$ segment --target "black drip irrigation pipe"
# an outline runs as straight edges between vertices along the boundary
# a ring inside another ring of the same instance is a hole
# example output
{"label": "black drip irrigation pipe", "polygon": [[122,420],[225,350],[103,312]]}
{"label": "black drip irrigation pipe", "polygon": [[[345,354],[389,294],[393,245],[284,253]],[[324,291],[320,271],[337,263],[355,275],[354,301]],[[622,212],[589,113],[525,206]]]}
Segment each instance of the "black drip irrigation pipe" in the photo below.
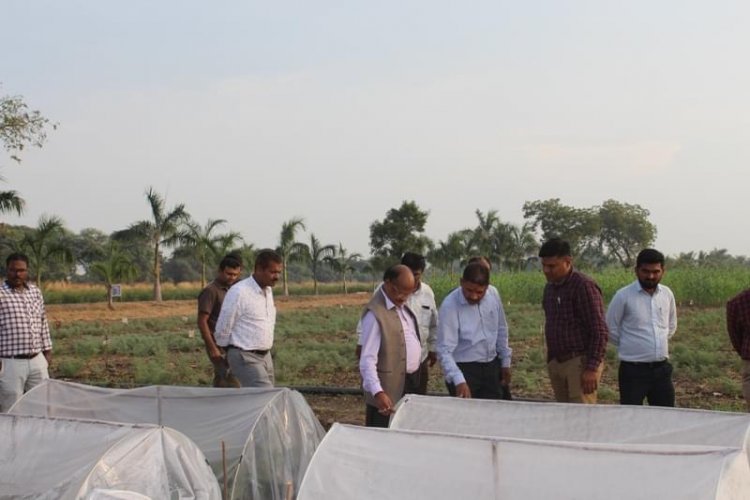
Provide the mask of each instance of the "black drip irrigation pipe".
{"label": "black drip irrigation pipe", "polygon": [[[299,392],[303,394],[314,395],[329,395],[336,396],[355,395],[362,396],[363,392],[361,388],[341,387],[311,386],[285,386],[288,388]],[[513,401],[528,402],[554,402],[550,400],[521,398],[514,398]],[[449,397],[449,394],[444,392],[428,392],[427,396],[434,396]]]}

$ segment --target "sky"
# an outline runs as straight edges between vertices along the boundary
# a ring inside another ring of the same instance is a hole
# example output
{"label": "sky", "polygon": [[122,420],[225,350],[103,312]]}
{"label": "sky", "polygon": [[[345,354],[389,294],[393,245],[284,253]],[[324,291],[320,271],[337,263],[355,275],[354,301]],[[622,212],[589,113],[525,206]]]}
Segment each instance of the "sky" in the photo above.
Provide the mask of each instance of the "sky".
{"label": "sky", "polygon": [[58,214],[74,232],[91,226],[109,233],[151,216],[144,192],[150,187],[166,196],[168,208],[182,202],[197,222],[220,218],[256,247],[275,247],[283,221],[302,216],[306,225],[297,240],[308,241],[311,232],[323,243],[342,244],[347,250],[369,256],[369,226],[408,199],[430,213],[425,233],[437,243],[451,233],[477,224],[476,210],[496,210],[502,221],[521,224],[523,202],[555,198],[572,207],[593,207],[608,199],[644,206],[658,230],[655,246],[667,254],[723,248],[736,255],[750,255],[750,232],[745,222],[750,174],[750,2],[740,1],[407,1],[108,1],[0,0],[0,95],[17,95],[58,125],[43,148],[24,151],[20,166],[0,154],[1,189],[16,189],[28,203],[24,216],[2,215],[5,223],[35,225],[41,214]]}

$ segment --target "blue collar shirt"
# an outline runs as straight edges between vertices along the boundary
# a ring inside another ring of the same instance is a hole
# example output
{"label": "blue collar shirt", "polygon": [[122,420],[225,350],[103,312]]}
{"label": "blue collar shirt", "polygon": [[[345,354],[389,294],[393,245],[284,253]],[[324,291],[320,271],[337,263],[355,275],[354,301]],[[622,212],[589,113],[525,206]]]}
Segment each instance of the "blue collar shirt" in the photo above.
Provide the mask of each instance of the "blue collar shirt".
{"label": "blue collar shirt", "polygon": [[668,341],[674,334],[677,328],[676,307],[674,296],[671,290],[666,286],[659,284],[653,294],[649,294],[641,286],[638,280],[620,289],[612,299],[607,310],[606,319],[610,334],[610,342],[617,347],[619,358],[624,361],[635,362],[656,362],[665,360],[669,357]]}

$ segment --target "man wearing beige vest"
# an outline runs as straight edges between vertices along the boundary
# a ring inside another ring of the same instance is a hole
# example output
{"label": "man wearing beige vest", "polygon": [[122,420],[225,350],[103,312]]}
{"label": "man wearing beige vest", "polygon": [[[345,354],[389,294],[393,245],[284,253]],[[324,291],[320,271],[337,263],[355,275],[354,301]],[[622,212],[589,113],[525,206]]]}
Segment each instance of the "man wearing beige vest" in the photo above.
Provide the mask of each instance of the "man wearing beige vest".
{"label": "man wearing beige vest", "polygon": [[389,268],[384,272],[383,285],[374,295],[365,308],[362,318],[362,352],[359,365],[366,405],[366,415],[365,424],[369,427],[388,427],[390,416],[393,412],[394,405],[404,394],[418,392],[419,384],[421,345],[415,314],[405,305],[409,295],[414,291],[415,283],[413,274],[407,266],[398,264]]}

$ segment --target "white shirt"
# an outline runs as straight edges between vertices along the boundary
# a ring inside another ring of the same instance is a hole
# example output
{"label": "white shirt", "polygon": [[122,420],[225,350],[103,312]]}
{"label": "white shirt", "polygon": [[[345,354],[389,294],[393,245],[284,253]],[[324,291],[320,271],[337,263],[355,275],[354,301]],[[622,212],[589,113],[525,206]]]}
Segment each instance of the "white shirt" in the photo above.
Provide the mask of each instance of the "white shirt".
{"label": "white shirt", "polygon": [[216,345],[225,347],[230,344],[244,350],[270,350],[273,344],[276,310],[271,287],[261,288],[252,276],[238,282],[227,291],[216,325],[215,333]]}
{"label": "white shirt", "polygon": [[456,362],[489,362],[499,356],[503,368],[510,367],[512,351],[508,343],[508,328],[502,302],[497,291],[493,292],[490,287],[478,304],[469,304],[463,294],[460,286],[446,296],[441,305],[439,312],[438,340],[437,353],[447,381],[456,385],[466,381]]}
{"label": "white shirt", "polygon": [[[362,349],[359,366],[363,382],[363,389],[373,395],[383,391],[377,372],[377,363],[381,340],[381,331],[380,326],[371,310],[366,312],[362,319]],[[406,373],[413,373],[419,370],[421,347],[413,317],[406,310],[407,306],[397,307],[381,289],[375,293],[382,293],[385,299],[386,309],[391,310],[395,308],[398,313],[404,332],[406,348]]]}
{"label": "white shirt", "polygon": [[[433,291],[430,286],[421,281],[419,288],[408,297],[406,304],[414,314],[417,320],[421,345],[421,351],[420,362],[424,362],[427,357],[429,352],[435,352],[436,346],[438,318],[438,312]],[[358,337],[358,345],[362,346],[362,319],[360,318],[356,330]],[[378,293],[382,287],[382,283],[376,288],[375,293]]]}
{"label": "white shirt", "polygon": [[618,355],[621,360],[635,362],[653,362],[665,360],[669,357],[668,348],[668,339],[674,335],[677,325],[675,300],[672,291],[666,286],[659,284],[653,294],[649,294],[641,286],[637,280],[631,284],[618,290],[608,307],[606,319],[610,334],[609,341],[618,348]]}

